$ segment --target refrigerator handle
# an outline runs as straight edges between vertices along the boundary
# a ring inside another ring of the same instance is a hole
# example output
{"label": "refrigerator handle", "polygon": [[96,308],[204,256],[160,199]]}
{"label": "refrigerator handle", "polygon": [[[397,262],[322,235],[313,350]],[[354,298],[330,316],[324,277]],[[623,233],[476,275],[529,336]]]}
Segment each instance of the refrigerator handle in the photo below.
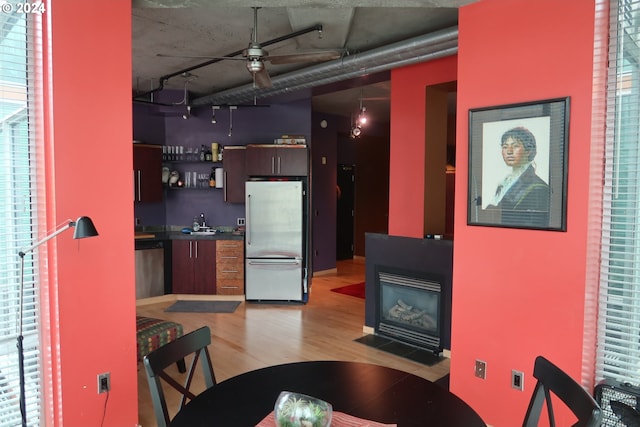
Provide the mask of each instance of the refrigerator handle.
{"label": "refrigerator handle", "polygon": [[247,193],[246,198],[246,211],[245,216],[246,214],[245,224],[246,228],[245,229],[245,237],[247,245],[251,245],[251,221],[250,216],[251,208],[250,210],[251,199],[251,195]]}

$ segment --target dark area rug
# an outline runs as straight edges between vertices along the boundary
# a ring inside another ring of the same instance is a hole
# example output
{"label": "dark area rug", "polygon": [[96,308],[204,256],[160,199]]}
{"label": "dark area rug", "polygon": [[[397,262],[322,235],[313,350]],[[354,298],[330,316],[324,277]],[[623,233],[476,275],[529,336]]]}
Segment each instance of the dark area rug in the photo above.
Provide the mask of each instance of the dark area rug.
{"label": "dark area rug", "polygon": [[190,301],[180,300],[164,310],[167,312],[185,312],[208,313],[233,313],[241,302],[239,301]]}
{"label": "dark area rug", "polygon": [[411,360],[428,366],[432,366],[444,359],[430,351],[418,348],[376,335],[368,334],[354,340],[355,341],[374,348],[393,354],[397,356],[406,358]]}
{"label": "dark area rug", "polygon": [[332,292],[334,292],[352,296],[357,297],[363,299],[365,298],[365,281],[360,283],[354,284],[336,288],[331,289]]}

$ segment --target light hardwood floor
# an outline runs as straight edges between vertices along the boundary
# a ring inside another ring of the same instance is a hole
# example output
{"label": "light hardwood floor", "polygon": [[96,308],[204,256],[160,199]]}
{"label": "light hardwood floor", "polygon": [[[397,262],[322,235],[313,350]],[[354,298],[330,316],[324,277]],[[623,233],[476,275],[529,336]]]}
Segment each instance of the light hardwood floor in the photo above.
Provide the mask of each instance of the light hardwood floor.
{"label": "light hardwood floor", "polygon": [[[313,277],[309,302],[305,305],[241,303],[233,314],[217,313],[185,313],[163,312],[172,302],[137,306],[137,314],[179,322],[184,325],[185,333],[206,325],[211,328],[212,344],[209,348],[217,381],[219,382],[244,372],[272,365],[299,361],[322,360],[344,360],[365,362],[387,366],[409,372],[433,381],[447,374],[449,370],[449,358],[430,367],[374,349],[354,341],[363,335],[364,315],[365,307],[362,299],[333,292],[329,289],[364,281],[364,259],[338,261],[337,272]],[[138,384],[139,422],[142,427],[157,427],[143,366],[138,364]],[[172,397],[166,398],[176,403]]]}

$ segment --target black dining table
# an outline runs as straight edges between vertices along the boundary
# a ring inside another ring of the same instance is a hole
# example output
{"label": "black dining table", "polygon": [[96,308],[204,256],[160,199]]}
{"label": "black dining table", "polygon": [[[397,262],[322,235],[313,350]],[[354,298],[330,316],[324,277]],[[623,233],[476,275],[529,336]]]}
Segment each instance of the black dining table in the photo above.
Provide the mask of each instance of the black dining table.
{"label": "black dining table", "polygon": [[271,366],[244,373],[221,382],[200,394],[177,413],[171,422],[170,427],[222,427],[253,427],[273,411],[275,402],[282,391],[302,393],[331,403],[334,410],[365,419],[405,427],[487,427],[479,415],[461,399],[441,386],[413,374],[375,364],[341,361],[308,361]]}

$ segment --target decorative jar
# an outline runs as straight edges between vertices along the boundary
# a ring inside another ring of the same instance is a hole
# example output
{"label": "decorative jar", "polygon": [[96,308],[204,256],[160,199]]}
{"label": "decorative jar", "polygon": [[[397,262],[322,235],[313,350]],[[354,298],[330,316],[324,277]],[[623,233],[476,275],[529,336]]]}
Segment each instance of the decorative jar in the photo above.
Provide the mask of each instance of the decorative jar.
{"label": "decorative jar", "polygon": [[311,396],[293,392],[283,391],[280,394],[275,404],[274,411],[275,424],[279,427],[330,427],[332,416],[332,405],[329,403]]}

